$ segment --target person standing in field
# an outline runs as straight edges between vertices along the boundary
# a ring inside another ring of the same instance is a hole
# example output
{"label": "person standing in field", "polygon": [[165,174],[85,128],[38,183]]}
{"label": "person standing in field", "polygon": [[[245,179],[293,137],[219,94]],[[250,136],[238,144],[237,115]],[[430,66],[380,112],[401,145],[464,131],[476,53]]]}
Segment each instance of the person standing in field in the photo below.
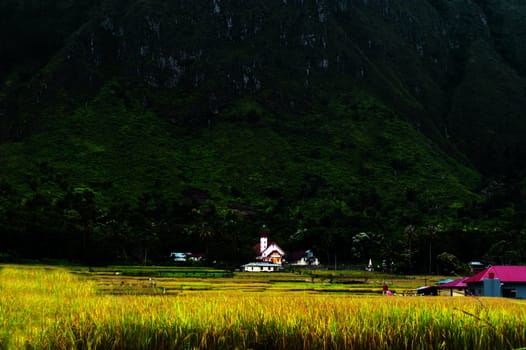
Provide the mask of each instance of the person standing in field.
{"label": "person standing in field", "polygon": [[382,294],[385,295],[386,295],[389,290],[388,285],[384,282],[383,286],[383,290]]}

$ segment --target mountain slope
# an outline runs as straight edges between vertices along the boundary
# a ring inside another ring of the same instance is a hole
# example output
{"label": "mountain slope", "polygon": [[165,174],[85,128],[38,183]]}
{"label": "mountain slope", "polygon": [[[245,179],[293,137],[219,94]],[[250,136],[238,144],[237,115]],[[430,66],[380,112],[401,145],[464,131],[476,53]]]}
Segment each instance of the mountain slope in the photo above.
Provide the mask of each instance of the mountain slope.
{"label": "mountain slope", "polygon": [[[18,233],[38,230],[45,236],[70,237],[75,250],[85,253],[91,243],[104,242],[110,246],[104,255],[141,256],[137,251],[171,245],[202,246],[219,255],[224,244],[244,250],[251,240],[246,231],[266,222],[286,246],[314,245],[328,254],[336,252],[350,260],[364,258],[349,246],[359,231],[374,231],[387,239],[384,245],[371,244],[366,248],[386,257],[394,254],[408,266],[427,257],[425,250],[407,254],[402,230],[409,225],[442,227],[441,247],[462,255],[462,241],[451,243],[456,234],[483,230],[473,257],[481,256],[495,226],[517,229],[513,221],[522,209],[522,200],[513,199],[513,213],[498,211],[511,205],[508,196],[496,206],[494,191],[480,193],[482,176],[519,176],[523,171],[526,97],[522,40],[524,6],[515,1],[284,1],[121,1],[81,2],[53,1],[39,6],[0,1],[2,11],[4,67],[0,92],[2,185],[4,196],[2,224],[16,250]],[[59,217],[54,224],[25,216],[37,197]],[[107,217],[149,234],[135,233],[141,242],[118,242],[116,228],[111,228]],[[20,48],[8,33],[22,30],[30,39]],[[426,248],[428,233],[422,233],[420,243]],[[8,218],[10,210],[19,214],[18,219]],[[48,245],[49,255],[61,255]],[[307,227],[309,234],[294,235]],[[222,243],[210,244],[213,235]],[[35,47],[32,40],[48,44]],[[93,201],[94,211],[85,207]]]}

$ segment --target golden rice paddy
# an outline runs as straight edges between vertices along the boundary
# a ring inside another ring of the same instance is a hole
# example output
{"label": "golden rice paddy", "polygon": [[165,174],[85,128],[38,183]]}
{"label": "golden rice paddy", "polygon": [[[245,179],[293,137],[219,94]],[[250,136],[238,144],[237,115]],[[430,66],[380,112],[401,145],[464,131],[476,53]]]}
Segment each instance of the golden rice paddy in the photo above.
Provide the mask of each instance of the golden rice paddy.
{"label": "golden rice paddy", "polygon": [[522,301],[500,298],[448,297],[359,296],[342,293],[315,294],[302,291],[253,291],[230,289],[209,290],[205,292],[173,289],[170,293],[152,283],[140,286],[146,293],[135,293],[139,288],[128,288],[131,280],[111,288],[122,288],[120,293],[101,293],[101,288],[108,288],[108,280],[103,283],[95,279],[80,277],[66,269],[6,265],[0,269],[0,349],[342,349],[509,349],[526,346],[526,305]]}

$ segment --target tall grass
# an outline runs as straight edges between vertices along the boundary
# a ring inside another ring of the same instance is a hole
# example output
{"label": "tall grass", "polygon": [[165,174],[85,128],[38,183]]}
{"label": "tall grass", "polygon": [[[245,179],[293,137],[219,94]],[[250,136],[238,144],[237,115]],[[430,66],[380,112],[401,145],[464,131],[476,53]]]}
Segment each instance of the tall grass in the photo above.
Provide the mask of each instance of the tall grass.
{"label": "tall grass", "polygon": [[503,298],[403,297],[366,297],[314,295],[303,293],[249,293],[237,292],[180,294],[176,296],[151,295],[141,296],[126,295],[116,296],[98,294],[94,283],[87,280],[79,280],[65,270],[5,266],[0,273],[0,349],[190,349],[194,348],[213,349],[350,349],[506,349],[526,345],[525,304]]}

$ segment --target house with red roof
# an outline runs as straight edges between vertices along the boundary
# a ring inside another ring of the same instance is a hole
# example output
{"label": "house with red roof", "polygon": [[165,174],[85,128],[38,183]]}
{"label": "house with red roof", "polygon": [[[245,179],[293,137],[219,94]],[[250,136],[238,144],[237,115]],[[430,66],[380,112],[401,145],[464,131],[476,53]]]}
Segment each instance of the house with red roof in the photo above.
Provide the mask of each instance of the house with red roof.
{"label": "house with red roof", "polygon": [[477,296],[492,296],[499,297],[499,296],[526,299],[526,266],[501,265],[499,266],[491,266],[464,280],[467,286],[467,291],[471,294]]}
{"label": "house with red roof", "polygon": [[459,296],[463,296],[467,295],[466,291],[467,287],[466,280],[471,277],[463,277],[458,279],[445,282],[446,283],[439,283],[437,286],[440,292],[440,295]]}

